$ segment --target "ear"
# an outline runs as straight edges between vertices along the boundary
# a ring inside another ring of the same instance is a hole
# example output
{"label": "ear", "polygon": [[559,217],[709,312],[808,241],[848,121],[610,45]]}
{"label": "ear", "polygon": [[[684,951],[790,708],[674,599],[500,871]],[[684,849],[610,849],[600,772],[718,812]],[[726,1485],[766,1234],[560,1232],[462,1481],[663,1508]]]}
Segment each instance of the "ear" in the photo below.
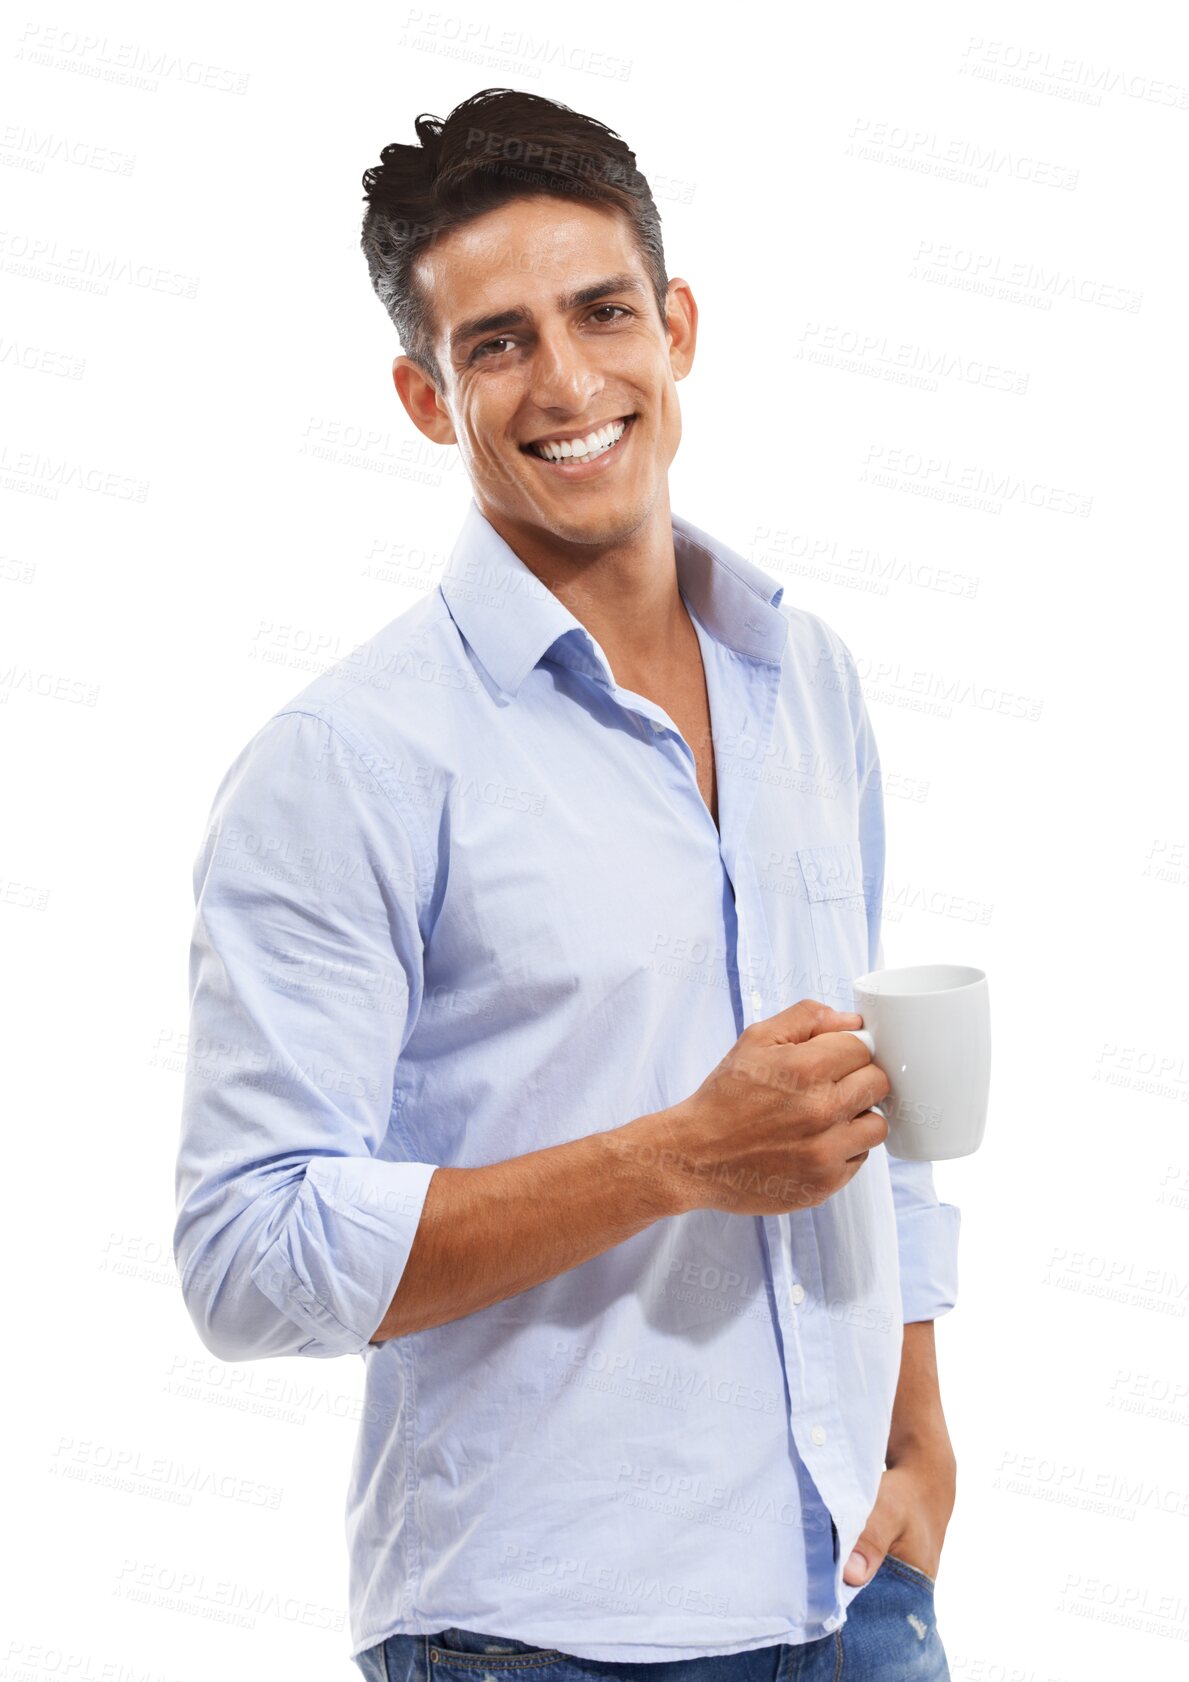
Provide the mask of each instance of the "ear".
{"label": "ear", "polygon": [[667,297],[668,320],[666,334],[669,344],[669,359],[674,380],[679,380],[689,373],[693,363],[696,348],[698,309],[691,289],[683,279],[675,278],[669,282]]}
{"label": "ear", "polygon": [[395,358],[392,369],[393,381],[403,406],[418,429],[433,442],[444,445],[457,443],[456,435],[447,409],[437,389],[419,366],[406,356],[400,355]]}

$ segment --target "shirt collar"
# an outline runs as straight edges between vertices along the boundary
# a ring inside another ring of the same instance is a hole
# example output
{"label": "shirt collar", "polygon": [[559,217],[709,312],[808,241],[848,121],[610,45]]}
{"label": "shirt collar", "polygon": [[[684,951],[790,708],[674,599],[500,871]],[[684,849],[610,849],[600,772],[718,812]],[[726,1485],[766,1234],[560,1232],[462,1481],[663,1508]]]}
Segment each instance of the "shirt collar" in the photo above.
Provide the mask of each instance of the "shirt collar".
{"label": "shirt collar", "polygon": [[[609,684],[615,681],[599,645],[562,601],[542,584],[485,517],[473,497],[439,585],[454,622],[495,683],[510,699],[516,696],[527,675],[560,637],[577,630],[605,671]],[[788,622],[780,607],[784,584],[677,514],[670,515],[679,588],[704,626],[715,639],[747,658],[778,665],[788,634]]]}

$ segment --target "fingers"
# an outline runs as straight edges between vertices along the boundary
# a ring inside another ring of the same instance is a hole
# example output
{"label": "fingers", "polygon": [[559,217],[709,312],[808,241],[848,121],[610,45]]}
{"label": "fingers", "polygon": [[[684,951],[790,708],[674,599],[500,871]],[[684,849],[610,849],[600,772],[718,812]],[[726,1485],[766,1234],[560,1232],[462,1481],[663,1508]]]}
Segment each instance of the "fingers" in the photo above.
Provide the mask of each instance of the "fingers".
{"label": "fingers", "polygon": [[[828,1030],[813,1036],[812,1046],[807,1046],[801,1055],[816,1074],[840,1082],[855,1071],[876,1066],[866,1045],[854,1033],[843,1030]],[[869,1101],[878,1101],[878,1096]]]}
{"label": "fingers", "polygon": [[888,1125],[885,1116],[869,1109],[863,1111],[846,1124],[848,1142],[846,1146],[848,1162],[860,1158],[865,1159],[870,1150],[885,1141],[888,1133]]}
{"label": "fingers", "polygon": [[[828,1025],[836,1021],[846,1022],[849,1015],[813,1001],[803,1001],[786,1013],[793,1029],[803,1028],[806,1023],[821,1022],[824,1028],[806,1040],[766,1039],[760,1036],[779,1022],[779,1017],[746,1029],[738,1044],[763,1052],[760,1057],[748,1059],[745,1050],[742,1061],[751,1065],[754,1077],[778,1089],[798,1111],[798,1124],[805,1133],[823,1132],[852,1118],[887,1096],[891,1086],[883,1070],[874,1063],[864,1042],[852,1032]],[[848,1019],[861,1022],[853,1012]]]}
{"label": "fingers", "polygon": [[[762,1044],[801,1044],[813,1038],[851,1028],[862,1027],[862,1017],[859,1013],[839,1011],[817,1000],[804,999],[772,1016],[753,1023],[747,1032]],[[854,1044],[866,1053],[861,1041],[855,1040]]]}
{"label": "fingers", "polygon": [[[891,1092],[891,1083],[884,1070],[870,1060],[837,1080],[834,1093],[841,1118],[856,1118],[876,1104],[882,1104]],[[856,1041],[863,1055],[867,1057],[866,1048]]]}

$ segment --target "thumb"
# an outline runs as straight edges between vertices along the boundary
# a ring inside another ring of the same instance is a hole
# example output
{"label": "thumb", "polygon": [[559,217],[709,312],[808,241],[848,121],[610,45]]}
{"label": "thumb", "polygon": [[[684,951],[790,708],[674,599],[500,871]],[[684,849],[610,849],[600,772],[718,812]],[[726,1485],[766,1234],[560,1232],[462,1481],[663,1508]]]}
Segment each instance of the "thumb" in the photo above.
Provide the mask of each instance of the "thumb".
{"label": "thumb", "polygon": [[851,1585],[859,1585],[867,1582],[879,1568],[887,1552],[886,1545],[880,1542],[869,1528],[863,1531],[855,1544],[844,1569],[844,1581]]}

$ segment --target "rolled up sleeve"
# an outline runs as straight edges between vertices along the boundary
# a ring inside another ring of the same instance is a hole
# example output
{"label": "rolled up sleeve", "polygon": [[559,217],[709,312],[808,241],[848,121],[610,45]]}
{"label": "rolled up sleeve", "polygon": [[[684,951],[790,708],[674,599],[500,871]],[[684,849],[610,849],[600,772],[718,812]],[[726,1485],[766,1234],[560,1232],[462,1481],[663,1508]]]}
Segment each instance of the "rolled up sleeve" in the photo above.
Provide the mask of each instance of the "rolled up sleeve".
{"label": "rolled up sleeve", "polygon": [[207,835],[194,867],[195,918],[190,955],[190,1026],[176,1182],[175,1254],[185,1305],[205,1346],[220,1359],[236,1361],[287,1355],[326,1357],[362,1351],[379,1327],[403,1273],[436,1164],[407,1160],[392,1115],[396,1067],[420,1007],[423,986],[417,888],[425,866],[410,821],[368,767],[365,750],[317,714],[288,709],[269,720],[238,755],[215,794]]}
{"label": "rolled up sleeve", "polygon": [[[960,1208],[938,1200],[934,1184],[932,1162],[898,1158],[887,1153],[897,1224],[901,1293],[904,1323],[936,1319],[954,1307],[957,1298]],[[855,730],[856,760],[860,797],[860,841],[868,923],[868,963],[871,971],[885,967],[882,937],[882,907],[884,886],[885,826],[880,762],[874,733],[850,649],[834,635],[848,674],[848,688]]]}

